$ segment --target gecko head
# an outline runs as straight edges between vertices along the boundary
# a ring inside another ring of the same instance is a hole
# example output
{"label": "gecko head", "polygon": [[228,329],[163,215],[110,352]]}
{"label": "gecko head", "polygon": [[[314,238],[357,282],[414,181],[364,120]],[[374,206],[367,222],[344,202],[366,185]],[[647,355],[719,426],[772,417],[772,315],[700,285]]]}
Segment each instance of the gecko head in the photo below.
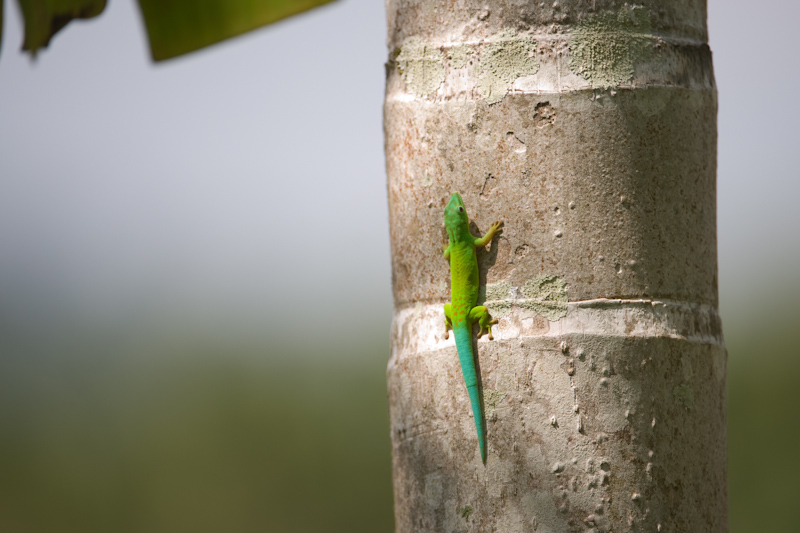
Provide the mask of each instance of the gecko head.
{"label": "gecko head", "polygon": [[445,225],[449,228],[453,228],[463,224],[468,225],[468,216],[462,199],[459,193],[455,192],[451,197],[444,211]]}

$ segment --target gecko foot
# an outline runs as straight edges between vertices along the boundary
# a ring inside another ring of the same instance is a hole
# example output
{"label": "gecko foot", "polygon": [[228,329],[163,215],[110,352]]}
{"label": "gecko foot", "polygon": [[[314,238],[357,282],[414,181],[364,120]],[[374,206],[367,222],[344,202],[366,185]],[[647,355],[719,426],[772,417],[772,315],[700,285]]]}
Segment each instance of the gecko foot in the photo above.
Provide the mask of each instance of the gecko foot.
{"label": "gecko foot", "polygon": [[485,325],[481,325],[481,328],[479,332],[478,337],[479,339],[484,333],[484,327],[488,336],[489,340],[494,340],[494,338],[491,331],[491,325],[498,324],[498,319],[494,319],[489,322],[489,323]]}

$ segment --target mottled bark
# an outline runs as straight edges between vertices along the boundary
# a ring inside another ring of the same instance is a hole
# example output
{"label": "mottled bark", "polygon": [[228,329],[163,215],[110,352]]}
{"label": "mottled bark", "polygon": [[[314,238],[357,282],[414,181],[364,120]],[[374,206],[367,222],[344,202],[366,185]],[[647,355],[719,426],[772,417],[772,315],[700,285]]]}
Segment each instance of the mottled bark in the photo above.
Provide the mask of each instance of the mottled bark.
{"label": "mottled bark", "polygon": [[[727,531],[725,351],[718,314],[715,211],[716,95],[702,0],[649,0],[640,7],[613,1],[560,0],[556,2],[387,0],[389,52],[385,123],[395,314],[388,371],[397,531],[619,531]],[[441,209],[453,191],[461,192],[478,235],[497,219],[506,221],[504,231],[479,258],[485,288],[481,299],[500,320],[493,340],[476,342],[487,423],[488,461],[481,463],[470,407],[452,338],[445,341],[442,305],[449,299],[449,268],[440,251],[446,238]]]}

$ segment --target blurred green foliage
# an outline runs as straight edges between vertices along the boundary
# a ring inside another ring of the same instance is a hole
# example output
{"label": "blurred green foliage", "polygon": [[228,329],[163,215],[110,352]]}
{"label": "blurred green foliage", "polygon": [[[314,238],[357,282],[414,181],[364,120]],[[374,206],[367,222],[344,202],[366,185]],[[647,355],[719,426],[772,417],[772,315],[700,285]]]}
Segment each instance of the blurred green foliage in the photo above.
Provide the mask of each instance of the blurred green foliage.
{"label": "blurred green foliage", "polygon": [[[173,58],[205,47],[333,1],[331,0],[138,0],[149,39],[152,57],[156,61]],[[25,39],[22,48],[35,56],[38,50],[48,46],[53,36],[74,19],[92,18],[101,14],[106,6],[106,0],[19,0],[25,27]],[[2,36],[3,4],[0,0],[0,36]]]}
{"label": "blurred green foliage", "polygon": [[[106,6],[106,0],[19,0],[19,6],[23,15],[25,30],[25,37],[22,49],[30,52],[34,57],[39,49],[48,45],[52,37],[74,19],[89,18],[95,17],[102,13]],[[3,7],[2,2],[0,2],[0,11]]]}
{"label": "blurred green foliage", "polygon": [[333,0],[138,0],[148,34],[153,60],[158,61],[175,57],[185,54],[327,3]]}
{"label": "blurred green foliage", "polygon": [[782,311],[774,308],[762,315],[762,319],[742,329],[726,328],[726,340],[729,354],[728,375],[728,396],[729,520],[731,533],[746,533],[756,531],[782,532],[797,531],[798,525],[792,508],[800,499],[800,458],[796,452],[800,435],[796,411],[800,403],[800,351],[797,339],[798,313],[792,309]]}
{"label": "blurred green foliage", "polygon": [[[30,332],[16,338],[4,330],[0,375],[0,532],[164,532],[187,531],[376,532],[393,530],[390,447],[384,371],[389,353],[386,329],[378,326],[373,335],[335,341],[331,350],[309,344],[213,342],[170,338],[137,340],[134,333],[51,335],[36,345]],[[789,318],[782,322],[766,321],[749,328],[736,327],[729,335],[729,484],[731,532],[794,530],[793,504],[800,498],[800,461],[794,452],[798,436],[792,408],[800,404],[800,364],[794,324]]]}
{"label": "blurred green foliage", "polygon": [[74,340],[69,346],[41,348],[40,354],[6,345],[0,369],[0,531],[81,532],[271,531],[292,532],[319,531],[376,532],[393,530],[389,434],[385,382],[386,344],[343,346],[313,359],[286,346],[241,346],[193,347],[185,343],[160,343],[139,353],[115,353],[108,341]]}

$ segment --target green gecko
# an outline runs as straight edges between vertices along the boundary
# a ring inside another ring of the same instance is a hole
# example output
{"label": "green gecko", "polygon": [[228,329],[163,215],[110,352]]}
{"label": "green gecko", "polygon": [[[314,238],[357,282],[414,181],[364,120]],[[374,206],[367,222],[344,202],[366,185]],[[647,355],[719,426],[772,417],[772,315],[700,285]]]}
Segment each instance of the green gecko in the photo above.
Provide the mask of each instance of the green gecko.
{"label": "green gecko", "polygon": [[475,322],[481,326],[477,337],[483,336],[484,330],[488,331],[489,339],[493,340],[491,326],[498,321],[493,320],[485,306],[476,306],[479,289],[479,278],[476,248],[486,246],[500,229],[502,222],[495,222],[483,238],[476,238],[469,232],[469,221],[462,198],[458,193],[454,193],[444,211],[445,224],[449,239],[448,244],[444,250],[444,258],[450,260],[451,274],[451,303],[445,305],[445,338],[449,338],[449,329],[453,330],[461,367],[473,411],[482,462],[486,463],[486,446],[482,406],[472,342],[472,329]]}

